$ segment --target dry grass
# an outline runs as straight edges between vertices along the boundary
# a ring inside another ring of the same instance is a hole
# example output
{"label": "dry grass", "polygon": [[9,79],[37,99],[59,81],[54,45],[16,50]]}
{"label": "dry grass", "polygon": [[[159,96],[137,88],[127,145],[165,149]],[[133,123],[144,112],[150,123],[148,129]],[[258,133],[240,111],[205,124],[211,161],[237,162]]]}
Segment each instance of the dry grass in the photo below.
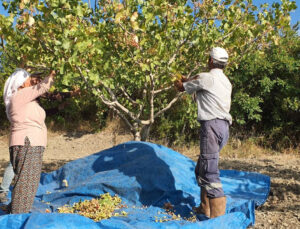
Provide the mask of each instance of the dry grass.
{"label": "dry grass", "polygon": [[[300,144],[295,148],[291,148],[283,149],[281,152],[273,150],[269,148],[262,146],[258,143],[263,141],[263,137],[250,137],[242,141],[238,137],[232,136],[231,137],[228,142],[222,150],[219,157],[238,159],[236,158],[259,158],[267,156],[278,156],[283,154],[288,155],[300,156]],[[112,114],[110,114],[105,126],[102,126],[100,130],[96,127],[92,123],[83,121],[82,120],[80,124],[73,128],[73,131],[66,131],[74,136],[80,135],[81,136],[98,132],[104,134],[109,133],[114,146],[121,142],[125,140],[133,140],[132,136],[126,125],[117,117]],[[154,138],[149,141],[159,144],[167,146],[189,157],[193,160],[196,161],[200,152],[200,148],[197,140],[193,143],[188,143],[177,145],[168,146],[168,142],[165,140],[159,140]],[[63,136],[66,132],[63,127],[59,127],[52,122],[47,124],[48,128],[48,137],[54,136],[59,134]],[[7,142],[9,135],[9,129],[0,130],[0,140]],[[99,131],[90,131],[94,129],[98,129]]]}
{"label": "dry grass", "polygon": [[[240,141],[239,139],[232,137],[221,151],[220,153],[220,157],[229,158],[260,158],[268,156],[277,156],[285,154],[291,155],[300,156],[300,147],[296,148],[292,148],[286,149],[282,152],[277,151],[267,148],[261,146],[256,143],[255,139],[251,138],[247,139],[248,140]],[[195,143],[189,145],[173,146],[172,148],[177,151],[189,157],[193,160],[196,161],[200,152],[200,146]],[[164,144],[161,141],[160,144]]]}

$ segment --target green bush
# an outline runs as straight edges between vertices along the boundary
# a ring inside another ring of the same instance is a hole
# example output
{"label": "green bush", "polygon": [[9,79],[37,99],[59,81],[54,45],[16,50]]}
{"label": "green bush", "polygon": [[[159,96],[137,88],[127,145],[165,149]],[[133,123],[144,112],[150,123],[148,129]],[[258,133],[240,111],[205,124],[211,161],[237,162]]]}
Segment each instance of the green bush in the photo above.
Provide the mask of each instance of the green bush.
{"label": "green bush", "polygon": [[239,129],[243,126],[257,135],[265,136],[264,140],[261,144],[277,149],[289,147],[294,147],[299,144],[300,136],[300,47],[300,41],[298,35],[293,35],[282,40],[279,46],[272,46],[264,56],[258,55],[253,55],[246,59],[232,75],[231,78],[234,88],[232,105],[232,114],[234,118],[234,128]]}

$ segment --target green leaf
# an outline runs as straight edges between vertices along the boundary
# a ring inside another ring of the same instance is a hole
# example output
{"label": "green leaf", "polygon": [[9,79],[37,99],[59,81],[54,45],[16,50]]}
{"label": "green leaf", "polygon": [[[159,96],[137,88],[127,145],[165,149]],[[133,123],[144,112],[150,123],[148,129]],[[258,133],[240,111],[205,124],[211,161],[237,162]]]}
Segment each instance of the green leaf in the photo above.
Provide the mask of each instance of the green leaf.
{"label": "green leaf", "polygon": [[149,65],[142,63],[140,63],[140,68],[141,66],[142,71],[150,71],[150,69]]}
{"label": "green leaf", "polygon": [[76,10],[77,14],[79,17],[83,17],[84,15],[82,7],[79,5],[78,5]]}
{"label": "green leaf", "polygon": [[121,18],[123,17],[124,13],[123,11],[119,12],[118,12],[115,17],[115,23],[117,23],[117,24],[121,22]]}
{"label": "green leaf", "polygon": [[59,70],[60,74],[64,74],[64,64],[61,64],[61,65]]}
{"label": "green leaf", "polygon": [[2,1],[2,4],[5,10],[7,10],[7,9],[9,5],[9,3],[5,1]]}
{"label": "green leaf", "polygon": [[70,47],[70,41],[64,41],[62,45],[62,47],[66,50],[68,50]]}
{"label": "green leaf", "polygon": [[61,41],[57,40],[54,40],[55,45],[59,46],[60,45],[62,44]]}
{"label": "green leaf", "polygon": [[133,22],[131,22],[131,23],[133,30],[138,30],[139,28],[139,26],[137,22],[135,21]]}

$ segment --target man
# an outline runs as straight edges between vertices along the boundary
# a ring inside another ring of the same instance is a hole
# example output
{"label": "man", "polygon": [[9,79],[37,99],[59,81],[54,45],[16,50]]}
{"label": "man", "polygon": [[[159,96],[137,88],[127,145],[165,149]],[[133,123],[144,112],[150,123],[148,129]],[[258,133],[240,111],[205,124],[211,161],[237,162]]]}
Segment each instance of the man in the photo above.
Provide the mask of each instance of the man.
{"label": "man", "polygon": [[196,100],[198,111],[198,120],[201,124],[200,135],[200,155],[195,169],[195,173],[198,184],[201,188],[201,203],[199,207],[195,209],[197,213],[205,214],[208,217],[213,218],[225,214],[226,208],[226,200],[220,179],[218,166],[219,158],[219,153],[223,146],[227,143],[229,136],[229,126],[232,122],[232,118],[229,112],[230,110],[232,86],[230,82],[223,72],[228,60],[228,54],[225,49],[219,47],[211,49],[208,64],[209,72],[201,73],[190,79],[183,78],[175,82],[175,85],[179,91],[185,91],[190,94],[196,93]]}

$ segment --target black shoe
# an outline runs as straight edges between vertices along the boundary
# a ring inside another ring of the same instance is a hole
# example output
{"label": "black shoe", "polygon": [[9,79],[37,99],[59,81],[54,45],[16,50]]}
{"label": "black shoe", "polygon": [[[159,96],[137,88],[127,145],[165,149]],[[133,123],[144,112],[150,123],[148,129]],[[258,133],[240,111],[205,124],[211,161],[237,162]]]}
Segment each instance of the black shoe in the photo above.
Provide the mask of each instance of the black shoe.
{"label": "black shoe", "polygon": [[3,203],[8,201],[7,195],[9,194],[6,192],[1,192],[0,195],[0,203]]}

